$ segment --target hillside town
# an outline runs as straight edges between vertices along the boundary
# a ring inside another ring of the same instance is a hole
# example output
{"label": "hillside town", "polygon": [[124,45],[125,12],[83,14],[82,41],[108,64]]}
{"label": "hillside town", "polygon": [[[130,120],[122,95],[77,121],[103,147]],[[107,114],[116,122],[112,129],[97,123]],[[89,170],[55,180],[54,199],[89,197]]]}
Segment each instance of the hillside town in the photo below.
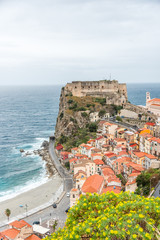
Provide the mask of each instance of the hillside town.
{"label": "hillside town", "polygon": [[70,193],[70,208],[74,205],[81,194],[94,193],[102,194],[108,191],[111,192],[120,193],[122,190],[125,191],[135,192],[137,187],[136,178],[143,171],[151,168],[156,169],[160,168],[160,138],[155,137],[156,124],[153,122],[149,122],[145,123],[143,128],[136,130],[132,128],[125,128],[119,123],[102,120],[98,123],[97,135],[97,139],[90,139],[87,143],[83,143],[69,152],[63,150],[63,145],[59,144],[55,147],[58,155],[63,166],[68,162],[70,167],[70,172],[73,176],[74,182],[74,187]]}

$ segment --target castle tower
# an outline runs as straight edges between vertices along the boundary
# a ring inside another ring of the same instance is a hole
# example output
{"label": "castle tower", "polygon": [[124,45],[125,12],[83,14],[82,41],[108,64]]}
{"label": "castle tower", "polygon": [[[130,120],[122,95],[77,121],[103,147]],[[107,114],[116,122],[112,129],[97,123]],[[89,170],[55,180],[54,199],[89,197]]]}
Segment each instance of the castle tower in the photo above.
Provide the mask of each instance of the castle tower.
{"label": "castle tower", "polygon": [[151,100],[150,96],[150,92],[146,92],[146,108],[148,106],[148,102]]}

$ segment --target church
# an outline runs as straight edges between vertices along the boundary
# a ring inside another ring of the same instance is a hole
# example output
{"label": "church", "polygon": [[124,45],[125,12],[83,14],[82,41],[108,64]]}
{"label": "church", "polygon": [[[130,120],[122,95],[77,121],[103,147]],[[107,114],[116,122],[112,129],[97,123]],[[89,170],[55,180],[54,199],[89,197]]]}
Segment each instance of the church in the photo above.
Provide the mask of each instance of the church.
{"label": "church", "polygon": [[150,93],[148,91],[146,94],[146,106],[147,110],[156,115],[159,117],[160,117],[160,100],[159,98],[155,98],[151,99],[150,97]]}

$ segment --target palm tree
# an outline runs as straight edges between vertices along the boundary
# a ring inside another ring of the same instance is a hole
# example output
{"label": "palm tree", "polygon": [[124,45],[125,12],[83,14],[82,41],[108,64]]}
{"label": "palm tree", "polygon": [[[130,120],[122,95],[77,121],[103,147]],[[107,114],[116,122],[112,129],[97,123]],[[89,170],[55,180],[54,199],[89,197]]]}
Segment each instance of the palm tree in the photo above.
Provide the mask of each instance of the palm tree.
{"label": "palm tree", "polygon": [[5,212],[5,213],[8,218],[8,222],[9,220],[9,218],[11,214],[11,210],[10,209],[6,209]]}

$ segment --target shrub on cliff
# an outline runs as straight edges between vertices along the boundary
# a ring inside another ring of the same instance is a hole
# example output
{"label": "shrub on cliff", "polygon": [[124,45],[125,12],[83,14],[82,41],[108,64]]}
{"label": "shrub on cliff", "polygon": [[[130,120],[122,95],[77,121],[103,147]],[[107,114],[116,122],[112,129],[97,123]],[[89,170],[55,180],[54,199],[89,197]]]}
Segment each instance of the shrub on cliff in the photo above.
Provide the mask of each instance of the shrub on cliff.
{"label": "shrub on cliff", "polygon": [[160,198],[146,198],[133,194],[126,192],[122,192],[118,194],[106,192],[108,193],[100,195],[96,194],[87,194],[86,196],[82,195],[81,196],[77,204],[69,210],[68,217],[64,228],[59,230],[51,236],[46,238],[46,240],[53,240],[62,239],[66,240],[71,239],[73,240],[78,239],[83,239],[87,240],[92,239],[99,240],[97,239],[114,240],[124,240],[133,239],[137,240],[146,239],[146,240],[150,239],[154,240],[159,239],[158,237],[160,229]]}

